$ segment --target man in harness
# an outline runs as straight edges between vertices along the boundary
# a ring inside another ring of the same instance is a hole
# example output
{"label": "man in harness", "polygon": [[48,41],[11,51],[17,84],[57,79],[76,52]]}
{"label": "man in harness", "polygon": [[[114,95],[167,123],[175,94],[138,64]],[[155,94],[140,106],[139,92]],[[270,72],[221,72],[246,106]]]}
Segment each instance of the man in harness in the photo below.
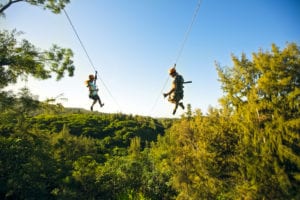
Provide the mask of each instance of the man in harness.
{"label": "man in harness", "polygon": [[174,66],[169,71],[169,75],[174,79],[172,83],[172,87],[170,91],[166,93],[163,94],[165,98],[166,97],[169,96],[168,101],[175,104],[175,105],[173,112],[173,116],[175,114],[178,107],[178,105],[183,109],[185,108],[182,102],[180,101],[182,100],[184,96],[183,85],[185,83],[183,77],[179,74],[177,72]]}
{"label": "man in harness", "polygon": [[86,81],[87,86],[89,89],[89,98],[93,99],[94,100],[90,108],[91,110],[92,111],[93,111],[93,107],[96,103],[98,101],[100,105],[100,107],[103,107],[104,105],[101,101],[101,100],[98,94],[98,89],[96,85],[97,73],[98,72],[96,72],[95,76],[91,74],[90,76],[89,74],[89,80]]}

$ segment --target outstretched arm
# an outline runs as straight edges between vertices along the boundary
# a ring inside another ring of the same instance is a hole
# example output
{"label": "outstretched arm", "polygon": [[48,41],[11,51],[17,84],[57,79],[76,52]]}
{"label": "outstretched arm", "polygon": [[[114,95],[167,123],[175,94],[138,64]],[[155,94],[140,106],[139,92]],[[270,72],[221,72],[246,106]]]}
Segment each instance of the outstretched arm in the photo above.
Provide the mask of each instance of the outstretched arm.
{"label": "outstretched arm", "polygon": [[97,73],[99,72],[95,71],[94,86],[95,84],[96,86],[97,76],[98,74]]}

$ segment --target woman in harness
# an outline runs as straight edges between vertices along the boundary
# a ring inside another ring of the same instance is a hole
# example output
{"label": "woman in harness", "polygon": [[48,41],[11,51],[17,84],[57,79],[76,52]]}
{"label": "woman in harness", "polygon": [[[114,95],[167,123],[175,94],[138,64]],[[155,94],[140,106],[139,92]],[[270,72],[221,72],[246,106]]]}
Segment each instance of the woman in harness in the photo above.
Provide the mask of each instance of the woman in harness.
{"label": "woman in harness", "polygon": [[104,105],[101,101],[101,100],[98,94],[98,88],[96,86],[97,72],[95,76],[91,74],[90,76],[89,74],[89,80],[86,81],[87,86],[89,89],[89,98],[93,99],[94,100],[90,108],[91,110],[92,111],[93,111],[93,107],[97,102],[98,100],[100,107],[103,107]]}

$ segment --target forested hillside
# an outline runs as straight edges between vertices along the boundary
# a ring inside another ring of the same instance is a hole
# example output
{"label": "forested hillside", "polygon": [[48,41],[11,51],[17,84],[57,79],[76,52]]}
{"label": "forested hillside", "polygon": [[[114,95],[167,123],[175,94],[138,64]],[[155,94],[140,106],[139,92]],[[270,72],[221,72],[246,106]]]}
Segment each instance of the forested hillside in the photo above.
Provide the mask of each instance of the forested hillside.
{"label": "forested hillside", "polygon": [[0,166],[0,199],[169,199],[300,199],[300,112],[299,108],[300,86],[300,49],[295,43],[289,43],[283,51],[273,45],[271,51],[254,53],[251,61],[244,54],[240,57],[232,56],[234,65],[230,67],[217,67],[224,94],[220,100],[221,108],[210,108],[206,115],[197,109],[193,111],[190,106],[180,119],[155,119],[147,117],[118,114],[107,114],[76,111],[71,111],[61,106],[35,100],[28,90],[24,89],[17,95],[1,91],[0,150],[1,159]]}
{"label": "forested hillside", "polygon": [[[119,196],[125,195],[134,188],[127,189],[129,185],[140,184],[134,179],[140,179],[142,173],[136,164],[143,168],[147,166],[139,160],[135,160],[135,156],[145,149],[149,148],[151,142],[156,140],[158,134],[164,134],[164,130],[168,127],[173,120],[160,120],[143,117],[118,114],[75,114],[71,113],[57,114],[45,114],[24,118],[22,124],[16,123],[16,117],[11,111],[1,115],[1,122],[7,121],[1,124],[1,185],[6,187],[1,187],[1,197],[11,199],[47,199],[52,198],[65,199],[87,199],[91,198],[102,199],[113,199]],[[103,174],[97,174],[99,170],[103,170]],[[120,169],[120,178],[116,173]]]}

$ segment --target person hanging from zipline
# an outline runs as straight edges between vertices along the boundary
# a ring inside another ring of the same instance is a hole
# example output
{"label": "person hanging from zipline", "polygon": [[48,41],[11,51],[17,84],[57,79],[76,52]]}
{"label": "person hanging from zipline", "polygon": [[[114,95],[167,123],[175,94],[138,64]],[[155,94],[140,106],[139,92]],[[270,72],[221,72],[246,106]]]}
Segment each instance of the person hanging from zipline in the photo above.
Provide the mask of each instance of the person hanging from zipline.
{"label": "person hanging from zipline", "polygon": [[175,106],[173,112],[173,116],[176,112],[178,107],[178,105],[183,109],[185,108],[182,102],[180,101],[183,99],[184,95],[183,87],[184,88],[183,84],[187,83],[191,83],[191,81],[184,82],[184,81],[183,77],[179,74],[178,73],[175,68],[176,67],[176,63],[169,71],[169,75],[174,79],[172,83],[172,87],[170,91],[162,95],[165,97],[169,96],[168,101],[175,104]]}
{"label": "person hanging from zipline", "polygon": [[97,102],[98,100],[100,107],[103,107],[104,105],[104,103],[102,103],[100,98],[98,94],[98,89],[96,85],[97,76],[97,72],[96,70],[95,77],[93,74],[89,75],[89,80],[86,81],[87,86],[89,89],[89,98],[93,99],[94,100],[90,108],[91,111],[93,111],[93,107]]}

